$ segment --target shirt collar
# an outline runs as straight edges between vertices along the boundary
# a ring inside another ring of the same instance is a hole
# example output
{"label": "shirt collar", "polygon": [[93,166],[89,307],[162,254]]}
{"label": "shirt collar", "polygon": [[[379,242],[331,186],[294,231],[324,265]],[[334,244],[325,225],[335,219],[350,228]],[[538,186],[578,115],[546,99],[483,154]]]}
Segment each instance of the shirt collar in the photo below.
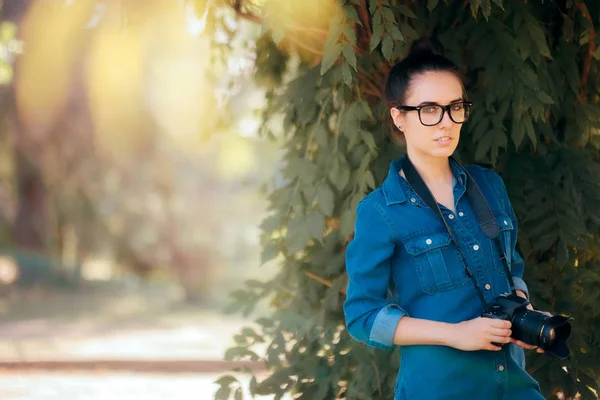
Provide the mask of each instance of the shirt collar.
{"label": "shirt collar", "polygon": [[382,186],[383,193],[386,200],[387,205],[399,204],[406,201],[406,196],[401,182],[402,178],[399,173],[402,167],[402,163],[404,156],[391,162],[389,169],[388,175]]}
{"label": "shirt collar", "polygon": [[[388,174],[382,186],[382,189],[387,205],[400,204],[406,201],[407,196],[411,196],[411,189],[400,175],[399,172],[402,168],[402,163],[405,157],[394,160],[390,163]],[[466,173],[456,160],[450,157],[450,164],[453,175],[456,179],[456,185],[465,186],[466,182]]]}
{"label": "shirt collar", "polygon": [[453,175],[457,180],[457,185],[459,185],[463,187],[466,186],[466,182],[467,178],[465,171],[461,165],[452,157],[450,159],[450,164],[452,171]]}

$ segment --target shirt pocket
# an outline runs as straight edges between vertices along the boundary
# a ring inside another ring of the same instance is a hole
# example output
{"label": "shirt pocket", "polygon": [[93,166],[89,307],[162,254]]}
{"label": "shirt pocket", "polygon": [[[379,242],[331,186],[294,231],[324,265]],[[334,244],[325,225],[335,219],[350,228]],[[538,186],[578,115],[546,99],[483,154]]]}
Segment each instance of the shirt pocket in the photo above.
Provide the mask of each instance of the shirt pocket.
{"label": "shirt pocket", "polygon": [[469,279],[465,271],[464,263],[449,234],[439,232],[416,237],[405,241],[405,247],[408,253],[412,256],[421,288],[425,293],[432,294],[453,290],[466,284]]}
{"label": "shirt pocket", "polygon": [[[495,216],[500,230],[499,237],[501,240],[501,246],[503,251],[506,251],[506,255],[508,262],[509,270],[510,268],[510,261],[512,258],[512,236],[514,228],[511,219],[507,216],[501,214]],[[503,263],[501,259],[502,254],[500,254],[494,240],[490,239],[492,249],[494,256],[494,266],[496,271],[504,275],[505,273]]]}

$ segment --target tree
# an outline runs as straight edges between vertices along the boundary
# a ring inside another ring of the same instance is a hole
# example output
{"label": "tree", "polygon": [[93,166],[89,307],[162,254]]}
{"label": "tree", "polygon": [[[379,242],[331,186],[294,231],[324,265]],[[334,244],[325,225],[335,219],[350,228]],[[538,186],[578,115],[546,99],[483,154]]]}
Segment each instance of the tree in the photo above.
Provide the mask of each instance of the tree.
{"label": "tree", "polygon": [[[344,251],[353,231],[355,208],[360,198],[383,181],[389,162],[403,151],[394,145],[385,122],[381,89],[385,75],[415,39],[429,35],[443,44],[445,54],[464,70],[470,100],[475,103],[474,116],[464,128],[458,153],[464,162],[489,165],[503,176],[520,222],[519,244],[527,265],[525,278],[530,286],[533,304],[539,309],[573,315],[572,358],[562,361],[532,352],[528,353],[528,370],[538,379],[548,399],[563,391],[566,397],[596,398],[600,373],[599,317],[600,275],[600,171],[599,132],[600,114],[598,24],[600,8],[597,2],[568,0],[509,2],[482,0],[461,1],[357,0],[318,2],[320,9],[305,2],[264,2],[263,8],[238,0],[220,3],[232,7],[237,16],[269,27],[256,43],[256,77],[264,86],[269,100],[264,121],[284,114],[286,185],[272,189],[270,214],[262,224],[264,244],[263,261],[280,259],[280,273],[271,281],[249,281],[244,289],[233,292],[231,308],[249,314],[258,301],[267,298],[274,310],[270,317],[257,320],[257,328],[244,328],[225,357],[238,360],[261,360],[254,347],[257,343],[266,345],[264,363],[270,375],[260,383],[253,375],[250,386],[252,394],[274,394],[277,400],[286,392],[297,394],[299,399],[391,399],[401,350],[390,352],[370,349],[352,340],[345,331],[342,309],[345,283]],[[240,384],[231,376],[223,376],[216,399],[241,398]]]}

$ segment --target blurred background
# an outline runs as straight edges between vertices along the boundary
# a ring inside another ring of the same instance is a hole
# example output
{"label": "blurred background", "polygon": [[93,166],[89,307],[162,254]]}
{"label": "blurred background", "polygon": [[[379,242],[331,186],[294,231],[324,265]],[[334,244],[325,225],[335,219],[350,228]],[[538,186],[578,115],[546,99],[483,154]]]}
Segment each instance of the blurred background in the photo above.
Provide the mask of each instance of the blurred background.
{"label": "blurred background", "polygon": [[151,0],[0,0],[0,349],[0,399],[211,399],[217,386],[212,381],[235,365],[221,361],[234,333],[247,322],[244,316],[223,313],[229,293],[248,279],[268,277],[275,269],[268,263],[260,267],[259,225],[266,212],[266,194],[281,183],[278,135],[272,127],[267,138],[261,123],[266,94],[251,80],[257,54],[251,50],[262,26],[236,17],[234,8],[210,6],[211,1]]}

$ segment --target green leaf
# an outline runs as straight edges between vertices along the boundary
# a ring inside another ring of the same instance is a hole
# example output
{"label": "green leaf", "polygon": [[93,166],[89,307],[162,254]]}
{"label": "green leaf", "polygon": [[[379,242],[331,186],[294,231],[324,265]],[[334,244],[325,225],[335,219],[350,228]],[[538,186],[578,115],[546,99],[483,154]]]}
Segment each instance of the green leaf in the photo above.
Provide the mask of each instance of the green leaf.
{"label": "green leaf", "polygon": [[270,328],[274,326],[274,323],[272,319],[261,317],[262,318],[258,318],[255,322],[260,325],[266,328]]}
{"label": "green leaf", "polygon": [[317,192],[317,200],[319,209],[324,215],[329,216],[333,215],[334,208],[335,196],[333,191],[327,183],[323,183],[318,187]]}
{"label": "green leaf", "polygon": [[314,138],[320,147],[324,148],[328,148],[329,142],[330,133],[327,129],[324,124],[318,124],[320,125],[316,127],[314,134]]}
{"label": "green leaf", "polygon": [[384,26],[380,20],[374,19],[373,26],[373,32],[371,37],[370,46],[370,51],[372,51],[378,46],[381,41],[384,29]]}
{"label": "green leaf", "polygon": [[359,127],[355,125],[356,126],[350,126],[343,129],[343,132],[344,136],[348,138],[348,148],[351,149],[356,143],[360,129]]}
{"label": "green leaf", "polygon": [[270,232],[280,228],[281,226],[281,219],[280,215],[274,214],[264,218],[259,227],[264,232]]}
{"label": "green leaf", "polygon": [[239,382],[234,376],[230,375],[225,375],[213,382],[216,384],[222,386],[229,386],[233,383],[239,383]]}
{"label": "green leaf", "polygon": [[365,182],[368,187],[372,189],[374,189],[376,188],[375,181],[373,175],[371,171],[366,171],[365,175],[364,176]]}
{"label": "green leaf", "polygon": [[342,51],[342,46],[338,43],[334,44],[336,45],[330,46],[325,48],[322,61],[321,62],[321,67],[320,74],[323,75],[334,65],[340,55]]}
{"label": "green leaf", "polygon": [[373,120],[374,118],[371,109],[369,105],[366,101],[362,100],[364,101],[359,101],[358,103],[369,117]]}
{"label": "green leaf", "polygon": [[241,388],[242,387],[238,387],[235,392],[234,395],[234,400],[243,400],[243,394]]}
{"label": "green leaf", "polygon": [[266,263],[274,259],[279,255],[280,251],[280,244],[277,242],[273,241],[269,241],[266,245],[263,246],[261,253],[261,265]]}
{"label": "green leaf", "polygon": [[470,0],[471,13],[472,13],[473,18],[476,18],[478,13],[478,11],[481,5],[481,0]]}
{"label": "green leaf", "polygon": [[533,41],[537,47],[540,54],[550,59],[552,58],[547,43],[545,35],[537,20],[533,16],[529,15],[528,16],[526,25]]}
{"label": "green leaf", "polygon": [[431,12],[438,4],[439,0],[428,0],[427,3],[427,7]]}
{"label": "green leaf", "polygon": [[387,32],[391,35],[393,39],[401,41],[405,41],[404,37],[401,32],[397,25],[388,25],[386,28]]}
{"label": "green leaf", "polygon": [[346,164],[341,164],[340,166],[339,175],[337,181],[333,183],[337,189],[341,191],[345,188],[348,183],[350,179],[350,170],[348,165]]}
{"label": "green leaf", "polygon": [[337,189],[341,191],[345,188],[348,183],[350,177],[350,173],[349,168],[347,163],[341,154],[338,154],[337,157],[333,157],[331,161],[331,165],[328,174],[329,179]]}
{"label": "green leaf", "polygon": [[285,170],[286,174],[290,176],[294,176],[299,177],[301,181],[305,183],[310,184],[314,182],[318,171],[316,166],[309,161],[302,158],[295,157],[290,159],[287,166]]}
{"label": "green leaf", "polygon": [[396,7],[400,13],[410,18],[417,18],[417,17],[411,9],[404,5],[400,5]]}
{"label": "green leaf", "polygon": [[315,210],[309,214],[306,218],[306,225],[308,232],[310,236],[322,242],[323,237],[325,222],[325,216],[320,212]]}
{"label": "green leaf", "polygon": [[238,360],[246,354],[247,354],[248,350],[246,347],[242,346],[237,346],[239,347],[235,347],[227,349],[224,356],[224,360],[229,361],[233,361]]}
{"label": "green leaf", "polygon": [[532,123],[531,118],[527,116],[523,120],[524,125],[526,134],[530,138],[535,150],[535,148],[537,144],[537,137],[534,129]]}
{"label": "green leaf", "polygon": [[392,39],[390,35],[386,35],[383,40],[382,51],[382,52],[384,56],[387,60],[391,61],[391,58],[394,44]]}
{"label": "green leaf", "polygon": [[546,92],[542,91],[538,92],[537,93],[537,97],[542,103],[547,104],[554,104],[554,102],[552,98]]}
{"label": "green leaf", "polygon": [[362,130],[360,132],[362,138],[364,142],[368,146],[371,151],[375,151],[377,148],[372,133],[368,131]]}
{"label": "green leaf", "polygon": [[372,16],[377,10],[377,7],[379,3],[380,0],[369,0],[369,11]]}
{"label": "green leaf", "polygon": [[286,232],[285,242],[288,255],[293,255],[300,251],[304,250],[312,239],[306,225],[306,215],[297,214],[294,218],[289,220],[287,234]]}
{"label": "green leaf", "polygon": [[340,230],[343,237],[348,237],[353,234],[355,226],[355,214],[354,210],[347,209],[341,214],[340,221]]}
{"label": "green leaf", "polygon": [[402,25],[401,26],[401,30],[404,34],[404,36],[415,40],[419,38],[419,34],[408,24],[404,24]]}
{"label": "green leaf", "polygon": [[357,63],[356,54],[353,49],[351,45],[347,43],[346,42],[343,46],[343,54],[346,61],[352,66],[355,71],[357,70]]}
{"label": "green leaf", "polygon": [[344,7],[344,9],[345,15],[351,20],[356,23],[362,26],[362,23],[356,11],[355,7],[353,7],[348,5]]}
{"label": "green leaf", "polygon": [[482,13],[484,16],[486,20],[488,20],[491,14],[491,4],[490,0],[481,0],[481,5]]}
{"label": "green leaf", "polygon": [[342,76],[346,85],[351,86],[353,77],[352,76],[352,72],[350,67],[347,62],[341,65],[342,71]]}
{"label": "green leaf", "polygon": [[386,22],[391,24],[395,24],[396,22],[394,15],[392,11],[389,7],[385,7],[383,8],[382,9],[382,13],[384,18]]}
{"label": "green leaf", "polygon": [[224,387],[219,388],[215,394],[214,400],[228,400],[230,396],[230,394],[232,390],[227,386],[222,386]]}
{"label": "green leaf", "polygon": [[[355,46],[357,42],[356,33],[353,26],[346,24],[344,24],[342,30],[343,33],[346,38],[351,45]],[[351,46],[349,47],[352,48]]]}
{"label": "green leaf", "polygon": [[493,0],[493,2],[497,5],[504,11],[503,3],[502,0]]}

